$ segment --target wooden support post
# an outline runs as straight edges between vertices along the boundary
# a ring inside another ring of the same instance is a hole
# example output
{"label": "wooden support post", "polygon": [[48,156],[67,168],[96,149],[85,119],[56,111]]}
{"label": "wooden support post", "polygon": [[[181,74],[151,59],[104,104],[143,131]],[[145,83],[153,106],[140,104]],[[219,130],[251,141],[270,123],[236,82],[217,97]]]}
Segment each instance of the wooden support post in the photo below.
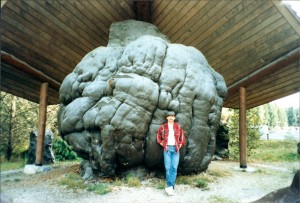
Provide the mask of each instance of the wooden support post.
{"label": "wooden support post", "polygon": [[240,168],[247,168],[247,145],[246,126],[246,90],[244,87],[240,87],[239,92],[239,101],[240,99],[239,108],[239,141],[240,159]]}
{"label": "wooden support post", "polygon": [[40,95],[39,112],[38,131],[37,141],[36,150],[36,156],[35,165],[38,166],[42,166],[43,162],[44,144],[45,133],[46,123],[47,104],[48,90],[48,83],[42,83],[40,89]]}

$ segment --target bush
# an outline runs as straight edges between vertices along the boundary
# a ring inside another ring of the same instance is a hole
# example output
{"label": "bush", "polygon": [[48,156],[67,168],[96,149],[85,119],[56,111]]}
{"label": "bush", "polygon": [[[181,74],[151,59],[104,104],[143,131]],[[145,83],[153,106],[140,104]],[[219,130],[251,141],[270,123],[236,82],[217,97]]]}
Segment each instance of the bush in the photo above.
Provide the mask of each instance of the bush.
{"label": "bush", "polygon": [[208,184],[205,180],[201,179],[197,179],[196,182],[195,186],[199,188],[207,188]]}
{"label": "bush", "polygon": [[68,145],[66,141],[65,141],[60,137],[55,137],[53,141],[53,150],[55,155],[55,159],[58,161],[72,160],[76,160],[77,158],[76,152],[72,151],[72,147]]}

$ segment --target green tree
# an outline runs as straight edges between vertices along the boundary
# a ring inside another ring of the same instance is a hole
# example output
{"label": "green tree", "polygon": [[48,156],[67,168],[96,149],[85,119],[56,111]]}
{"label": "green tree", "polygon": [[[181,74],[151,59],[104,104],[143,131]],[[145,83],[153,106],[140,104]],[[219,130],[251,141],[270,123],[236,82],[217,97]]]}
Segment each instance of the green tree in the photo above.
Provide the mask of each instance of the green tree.
{"label": "green tree", "polygon": [[258,107],[259,109],[259,115],[262,120],[263,124],[268,125],[270,128],[274,128],[276,126],[284,127],[288,125],[287,114],[284,108],[281,108],[273,104],[267,103],[269,104],[265,104]]}
{"label": "green tree", "polygon": [[268,126],[271,128],[275,128],[273,127],[278,126],[278,113],[276,105],[268,103],[267,105],[269,116],[269,121]]}
{"label": "green tree", "polygon": [[269,108],[267,104],[263,104],[265,105],[262,105],[256,108],[260,109],[259,110],[259,115],[261,119],[263,125],[269,125],[270,120],[269,115]]}
{"label": "green tree", "polygon": [[297,119],[296,121],[297,117],[296,112],[297,110],[292,107],[289,107],[289,109],[288,107],[286,111],[287,113],[288,126],[297,126]]}
{"label": "green tree", "polygon": [[[258,107],[247,110],[246,114],[247,120],[246,128],[247,132],[247,152],[248,156],[251,156],[252,152],[252,150],[258,147],[258,141],[260,137],[259,131],[259,127],[263,124],[263,119],[261,119],[259,115],[259,111]],[[237,110],[232,110],[233,113],[229,121],[229,138],[230,156],[235,159],[238,159],[239,155],[239,111]]]}
{"label": "green tree", "polygon": [[285,127],[285,125],[286,127],[288,123],[287,122],[287,115],[285,109],[281,108],[277,108],[278,116],[278,123],[281,128]]}
{"label": "green tree", "polygon": [[[0,158],[3,159],[4,158],[8,160],[12,157],[17,157],[21,154],[28,149],[29,143],[29,138],[30,132],[37,129],[38,123],[38,104],[29,101],[21,98],[16,98],[15,106],[15,110],[13,114],[12,107],[12,103],[14,96],[5,92],[1,92],[0,97],[0,130],[1,134],[0,145]],[[57,113],[58,105],[52,105],[47,107],[47,128],[53,131],[54,134],[57,135]]]}
{"label": "green tree", "polygon": [[300,124],[300,108],[297,108],[296,111],[296,118],[297,122],[296,124],[299,128]]}
{"label": "green tree", "polygon": [[16,107],[17,97],[15,96],[13,96],[11,102],[10,114],[9,119],[8,136],[7,151],[6,156],[7,160],[11,160],[13,150],[12,139],[12,133],[14,125],[14,121],[16,114]]}
{"label": "green tree", "polygon": [[11,111],[12,101],[14,101],[14,96],[7,93],[1,92],[1,97],[0,118],[1,122],[0,127],[1,131],[0,150],[0,157],[3,158],[10,159],[10,158],[6,152],[11,151],[11,156],[17,156],[26,150],[29,144],[29,135],[30,131],[36,128],[38,117],[38,109],[37,104],[28,101],[20,98],[16,98],[15,103],[15,110]]}

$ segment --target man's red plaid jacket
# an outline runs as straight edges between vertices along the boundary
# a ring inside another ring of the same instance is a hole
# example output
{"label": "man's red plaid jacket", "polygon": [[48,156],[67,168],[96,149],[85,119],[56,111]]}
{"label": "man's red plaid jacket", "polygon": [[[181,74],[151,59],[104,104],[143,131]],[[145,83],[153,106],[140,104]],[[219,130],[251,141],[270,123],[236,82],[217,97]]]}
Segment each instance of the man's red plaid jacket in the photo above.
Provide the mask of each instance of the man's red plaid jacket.
{"label": "man's red plaid jacket", "polygon": [[[164,150],[167,151],[167,147],[168,139],[169,132],[168,123],[164,123],[166,124],[161,125],[158,130],[157,133],[157,143],[163,146]],[[173,127],[174,131],[175,143],[176,149],[176,153],[185,143],[186,139],[183,131],[178,123],[174,122]]]}

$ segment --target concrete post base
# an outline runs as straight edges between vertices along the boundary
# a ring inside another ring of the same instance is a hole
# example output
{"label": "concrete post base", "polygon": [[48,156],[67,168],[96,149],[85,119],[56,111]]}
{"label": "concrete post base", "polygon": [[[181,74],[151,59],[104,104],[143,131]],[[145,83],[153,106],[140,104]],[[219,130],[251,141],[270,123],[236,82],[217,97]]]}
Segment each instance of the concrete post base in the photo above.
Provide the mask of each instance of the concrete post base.
{"label": "concrete post base", "polygon": [[28,174],[33,174],[43,172],[49,171],[51,170],[51,166],[45,166],[41,165],[43,166],[29,165],[25,165],[23,172],[23,173]]}
{"label": "concrete post base", "polygon": [[241,167],[235,167],[232,169],[239,171],[247,172],[252,173],[256,172],[256,169],[252,167],[243,168]]}

